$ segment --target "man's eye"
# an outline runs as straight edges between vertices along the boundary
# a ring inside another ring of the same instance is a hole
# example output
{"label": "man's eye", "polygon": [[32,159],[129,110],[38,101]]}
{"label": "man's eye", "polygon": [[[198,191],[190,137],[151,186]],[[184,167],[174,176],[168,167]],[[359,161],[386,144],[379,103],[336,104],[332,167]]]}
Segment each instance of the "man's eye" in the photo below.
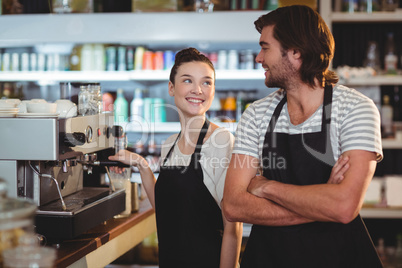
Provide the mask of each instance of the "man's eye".
{"label": "man's eye", "polygon": [[204,84],[209,86],[212,85],[212,82],[208,81],[205,81]]}
{"label": "man's eye", "polygon": [[190,79],[186,79],[182,82],[187,83],[191,83],[191,80]]}

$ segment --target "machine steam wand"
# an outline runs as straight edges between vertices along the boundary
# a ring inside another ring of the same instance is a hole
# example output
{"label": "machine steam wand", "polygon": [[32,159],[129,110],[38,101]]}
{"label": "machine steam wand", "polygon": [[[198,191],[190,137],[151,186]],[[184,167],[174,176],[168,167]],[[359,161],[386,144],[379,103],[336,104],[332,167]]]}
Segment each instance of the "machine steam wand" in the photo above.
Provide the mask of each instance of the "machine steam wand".
{"label": "machine steam wand", "polygon": [[60,198],[63,210],[66,211],[67,208],[61,193],[59,185],[57,181],[54,177],[49,174],[41,174],[32,164],[30,160],[29,163],[29,164],[32,169],[39,177],[40,178],[44,177],[45,178],[51,179],[55,182]]}

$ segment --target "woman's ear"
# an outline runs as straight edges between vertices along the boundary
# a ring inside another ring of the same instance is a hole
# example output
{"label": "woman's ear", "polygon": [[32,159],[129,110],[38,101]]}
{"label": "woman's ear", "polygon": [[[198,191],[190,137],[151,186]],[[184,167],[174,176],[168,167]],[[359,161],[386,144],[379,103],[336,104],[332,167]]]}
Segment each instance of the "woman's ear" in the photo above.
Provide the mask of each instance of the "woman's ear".
{"label": "woman's ear", "polygon": [[170,80],[168,84],[168,89],[169,95],[173,97],[174,95],[174,85]]}

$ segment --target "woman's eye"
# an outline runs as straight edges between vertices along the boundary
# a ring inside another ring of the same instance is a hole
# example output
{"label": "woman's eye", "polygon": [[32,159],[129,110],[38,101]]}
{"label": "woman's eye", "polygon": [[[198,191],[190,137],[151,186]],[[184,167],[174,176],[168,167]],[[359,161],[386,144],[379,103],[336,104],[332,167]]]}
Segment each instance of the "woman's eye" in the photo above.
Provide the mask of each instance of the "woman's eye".
{"label": "woman's eye", "polygon": [[211,81],[205,81],[204,84],[209,86],[213,84],[212,83]]}
{"label": "woman's eye", "polygon": [[187,83],[191,83],[191,80],[190,79],[186,79],[182,82]]}

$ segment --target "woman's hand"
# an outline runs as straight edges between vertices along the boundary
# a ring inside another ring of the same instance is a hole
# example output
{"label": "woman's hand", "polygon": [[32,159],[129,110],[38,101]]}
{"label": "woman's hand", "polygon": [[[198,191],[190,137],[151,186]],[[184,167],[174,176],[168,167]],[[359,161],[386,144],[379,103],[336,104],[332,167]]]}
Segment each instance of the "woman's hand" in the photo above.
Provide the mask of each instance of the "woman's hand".
{"label": "woman's hand", "polygon": [[138,154],[131,152],[127,150],[121,150],[116,154],[107,158],[110,160],[115,161],[119,161],[125,164],[136,167],[140,169],[145,167],[148,168],[148,164],[146,160],[141,156]]}
{"label": "woman's hand", "polygon": [[330,184],[339,184],[344,179],[344,175],[347,170],[349,169],[349,165],[348,160],[349,162],[349,157],[347,156],[343,156],[341,155],[337,161],[332,169],[330,177],[327,183]]}

